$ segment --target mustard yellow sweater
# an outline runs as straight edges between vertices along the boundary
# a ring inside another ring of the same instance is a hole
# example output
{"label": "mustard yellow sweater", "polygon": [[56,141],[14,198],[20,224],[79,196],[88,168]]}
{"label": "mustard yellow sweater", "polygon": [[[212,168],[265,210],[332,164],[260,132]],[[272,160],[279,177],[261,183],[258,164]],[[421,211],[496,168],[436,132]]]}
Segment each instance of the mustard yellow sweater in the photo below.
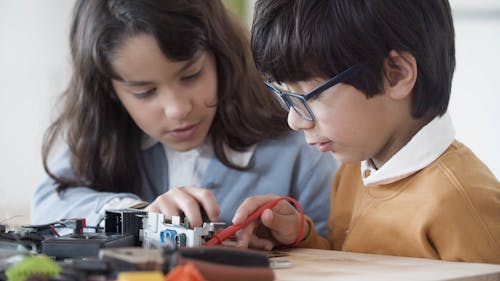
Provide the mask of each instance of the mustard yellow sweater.
{"label": "mustard yellow sweater", "polygon": [[425,168],[405,178],[390,184],[369,186],[364,186],[361,179],[360,164],[343,164],[338,171],[331,189],[331,211],[328,223],[329,229],[328,240],[317,235],[313,228],[300,246],[356,252],[473,262],[500,263],[500,183],[490,171],[467,147],[455,140],[449,148],[435,161]]}

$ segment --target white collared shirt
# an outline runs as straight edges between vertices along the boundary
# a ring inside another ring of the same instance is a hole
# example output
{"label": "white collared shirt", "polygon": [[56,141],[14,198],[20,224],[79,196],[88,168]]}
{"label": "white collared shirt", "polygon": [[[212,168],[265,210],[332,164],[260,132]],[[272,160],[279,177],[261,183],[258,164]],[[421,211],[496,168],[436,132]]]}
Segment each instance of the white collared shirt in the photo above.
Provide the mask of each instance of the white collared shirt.
{"label": "white collared shirt", "polygon": [[200,146],[187,151],[177,151],[163,144],[162,143],[168,163],[169,186],[168,189],[184,186],[200,186],[202,181],[203,176],[213,153],[213,149],[208,139]]}
{"label": "white collared shirt", "polygon": [[412,139],[386,162],[383,166],[377,169],[371,164],[369,160],[365,160],[361,162],[361,174],[363,182],[365,186],[391,183],[408,176],[418,171],[427,166],[438,158],[451,144],[455,137],[455,131],[449,114],[445,113],[443,116],[435,118],[414,135]]}
{"label": "white collared shirt", "polygon": [[[210,137],[207,137],[205,142],[200,146],[187,151],[181,152],[174,150],[163,144],[164,149],[168,163],[169,186],[168,189],[184,186],[201,186],[203,177],[214,152]],[[224,144],[223,149],[229,161],[239,166],[245,167],[248,166],[250,160],[255,150],[256,146],[255,144],[245,151],[241,152],[236,151]],[[149,148],[159,142],[146,135],[144,136],[141,147],[143,150]]]}

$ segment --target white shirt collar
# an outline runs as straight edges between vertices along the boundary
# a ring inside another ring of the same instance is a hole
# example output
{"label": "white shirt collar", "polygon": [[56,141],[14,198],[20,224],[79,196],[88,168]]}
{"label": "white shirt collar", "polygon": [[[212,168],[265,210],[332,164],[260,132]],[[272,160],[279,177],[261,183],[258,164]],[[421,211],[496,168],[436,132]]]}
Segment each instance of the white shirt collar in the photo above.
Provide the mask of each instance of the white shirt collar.
{"label": "white shirt collar", "polygon": [[169,189],[182,186],[201,186],[205,173],[213,153],[213,149],[209,138],[207,138],[203,144],[187,151],[176,151],[163,144],[164,149],[168,163]]}
{"label": "white shirt collar", "polygon": [[[251,146],[245,151],[241,152],[231,149],[228,145],[224,144],[223,147],[225,153],[229,161],[234,164],[241,167],[247,167],[254,152],[256,148],[256,145]],[[150,148],[159,142],[145,133],[143,133],[141,140],[141,150],[146,150]]]}
{"label": "white shirt collar", "polygon": [[361,162],[361,174],[363,182],[365,186],[391,183],[408,176],[418,171],[427,166],[438,158],[451,144],[455,137],[455,131],[449,114],[445,113],[442,117],[437,117],[427,124],[403,147],[395,154],[381,167],[377,170],[371,164],[369,160],[365,160]]}

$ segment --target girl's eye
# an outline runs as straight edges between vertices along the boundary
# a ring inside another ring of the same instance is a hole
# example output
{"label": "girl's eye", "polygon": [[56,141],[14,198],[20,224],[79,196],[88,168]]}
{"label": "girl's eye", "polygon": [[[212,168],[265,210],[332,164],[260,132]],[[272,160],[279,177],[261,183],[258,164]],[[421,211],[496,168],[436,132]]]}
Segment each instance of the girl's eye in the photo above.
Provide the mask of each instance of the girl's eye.
{"label": "girl's eye", "polygon": [[197,71],[196,73],[192,74],[182,77],[181,78],[182,81],[188,81],[193,80],[200,76],[202,72],[202,70]]}
{"label": "girl's eye", "polygon": [[153,95],[156,89],[152,88],[154,89],[149,90],[145,92],[137,93],[133,93],[136,98],[141,99],[145,99]]}

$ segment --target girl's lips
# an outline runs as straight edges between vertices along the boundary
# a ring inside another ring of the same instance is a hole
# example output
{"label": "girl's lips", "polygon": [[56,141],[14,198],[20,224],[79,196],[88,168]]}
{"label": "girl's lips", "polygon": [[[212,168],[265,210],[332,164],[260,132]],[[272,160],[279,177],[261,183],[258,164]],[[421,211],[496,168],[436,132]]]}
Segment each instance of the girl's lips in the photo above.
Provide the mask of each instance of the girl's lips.
{"label": "girl's lips", "polygon": [[322,152],[326,152],[331,151],[333,146],[333,142],[332,141],[329,141],[325,142],[317,143],[315,144],[317,149]]}
{"label": "girl's lips", "polygon": [[177,129],[169,131],[168,133],[171,137],[177,141],[186,141],[190,139],[195,135],[198,128],[199,124],[196,124],[192,125]]}

